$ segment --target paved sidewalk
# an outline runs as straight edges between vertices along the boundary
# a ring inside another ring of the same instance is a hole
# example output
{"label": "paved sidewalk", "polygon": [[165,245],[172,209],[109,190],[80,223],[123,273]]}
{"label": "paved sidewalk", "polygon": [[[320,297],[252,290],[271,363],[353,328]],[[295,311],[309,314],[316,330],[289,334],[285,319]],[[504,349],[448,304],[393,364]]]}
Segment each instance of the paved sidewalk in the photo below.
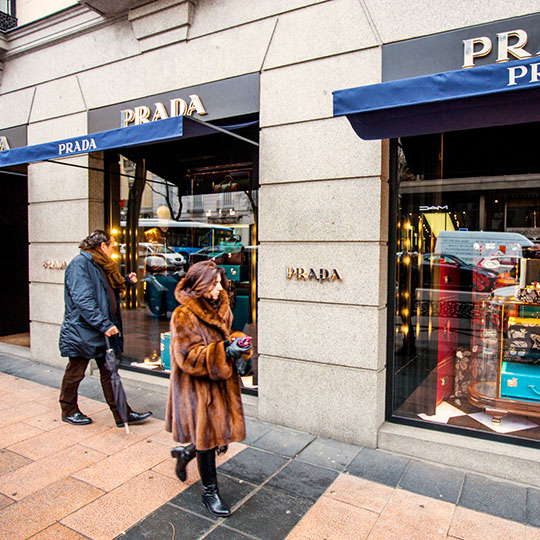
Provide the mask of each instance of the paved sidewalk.
{"label": "paved sidewalk", "polygon": [[241,444],[233,444],[219,462],[220,490],[235,512],[227,519],[214,519],[200,504],[201,491],[194,462],[188,466],[188,483],[179,482],[174,473],[174,462],[169,453],[173,444],[170,434],[165,432],[163,418],[165,402],[163,391],[152,391],[125,381],[130,404],[137,410],[153,409],[154,417],[140,426],[133,426],[130,436],[115,426],[95,377],[87,377],[81,386],[81,410],[93,417],[93,425],[76,427],[61,422],[57,396],[63,370],[21,359],[0,355],[0,538],[4,540],[139,539],[164,540],[192,539],[229,540],[253,539],[336,540],[412,540],[435,539],[490,540],[540,540],[540,490],[335,441],[253,420],[248,418],[248,438]]}

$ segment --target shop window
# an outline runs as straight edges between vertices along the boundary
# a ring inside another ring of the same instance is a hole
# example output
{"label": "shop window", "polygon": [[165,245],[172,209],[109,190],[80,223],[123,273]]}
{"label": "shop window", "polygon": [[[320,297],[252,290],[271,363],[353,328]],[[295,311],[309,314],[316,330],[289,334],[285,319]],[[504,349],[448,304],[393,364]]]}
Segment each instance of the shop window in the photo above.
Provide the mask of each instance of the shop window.
{"label": "shop window", "polygon": [[390,412],[392,418],[484,433],[488,436],[540,441],[540,173],[535,141],[539,123],[403,138],[395,142],[397,176],[395,186],[397,201],[395,276],[395,293],[390,303],[394,312]]}
{"label": "shop window", "polygon": [[[171,147],[181,158],[162,159],[163,148],[108,155],[108,199],[106,203],[107,219],[116,238],[119,269],[125,275],[132,271],[138,272],[139,284],[127,292],[123,307],[124,354],[120,357],[123,368],[139,370],[165,376],[170,372],[169,331],[170,318],[178,304],[175,298],[175,288],[191,265],[199,261],[213,260],[224,269],[229,283],[229,296],[234,319],[233,328],[252,336],[254,347],[251,372],[242,378],[243,390],[251,394],[257,390],[257,218],[258,194],[257,155],[251,150],[245,150],[234,142],[224,155],[219,155],[230,141],[223,135],[209,137],[210,141],[195,141],[189,145]],[[238,157],[253,158],[248,161],[239,161]]]}

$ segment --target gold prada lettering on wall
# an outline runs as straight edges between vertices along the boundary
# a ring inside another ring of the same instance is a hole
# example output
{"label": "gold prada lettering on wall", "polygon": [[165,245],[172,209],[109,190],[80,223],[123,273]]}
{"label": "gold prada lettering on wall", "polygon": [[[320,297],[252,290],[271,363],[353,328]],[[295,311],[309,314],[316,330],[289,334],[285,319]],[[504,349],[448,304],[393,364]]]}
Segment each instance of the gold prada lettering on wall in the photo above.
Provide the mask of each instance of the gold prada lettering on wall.
{"label": "gold prada lettering on wall", "polygon": [[[512,31],[497,33],[497,63],[506,62],[510,60],[531,58],[533,55],[525,49],[528,39],[527,32],[521,29],[517,29]],[[476,58],[487,56],[492,50],[492,40],[486,36],[463,40],[464,53],[463,60],[463,68],[467,68],[474,67]],[[540,55],[540,50],[535,53],[535,57]]]}
{"label": "gold prada lettering on wall", "polygon": [[4,136],[0,136],[0,151],[5,151],[10,150],[10,147],[7,138]]}
{"label": "gold prada lettering on wall", "polygon": [[189,96],[189,103],[185,100],[181,98],[171,99],[169,105],[169,111],[163,103],[159,102],[154,103],[153,111],[150,107],[145,105],[139,106],[132,109],[126,109],[121,111],[121,127],[126,127],[130,125],[136,125],[151,122],[176,116],[192,116],[194,112],[201,116],[208,114],[199,96],[195,94]]}
{"label": "gold prada lettering on wall", "polygon": [[315,280],[321,283],[324,281],[342,281],[342,278],[339,272],[335,269],[329,270],[325,268],[321,268],[317,270],[310,268],[309,269],[288,267],[286,271],[286,277],[290,280],[294,278],[298,281],[302,281]]}
{"label": "gold prada lettering on wall", "polygon": [[42,266],[46,269],[59,270],[64,270],[66,269],[68,264],[67,261],[48,260],[48,261],[43,262]]}

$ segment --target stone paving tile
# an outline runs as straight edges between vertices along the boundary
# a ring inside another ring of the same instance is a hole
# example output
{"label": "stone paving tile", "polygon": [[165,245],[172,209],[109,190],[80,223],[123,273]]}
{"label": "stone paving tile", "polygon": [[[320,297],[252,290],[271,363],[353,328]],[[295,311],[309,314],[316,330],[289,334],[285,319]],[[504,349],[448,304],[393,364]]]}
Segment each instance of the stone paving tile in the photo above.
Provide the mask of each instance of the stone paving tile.
{"label": "stone paving tile", "polygon": [[125,430],[114,427],[86,439],[81,444],[109,455],[116,453],[145,439],[155,441],[155,434],[163,430],[163,422],[155,419],[151,419],[140,425],[130,426],[130,433],[126,434]]}
{"label": "stone paving tile", "polygon": [[540,489],[528,488],[527,491],[526,518],[525,522],[529,525],[532,525],[536,527],[540,527]]}
{"label": "stone paving tile", "polygon": [[14,424],[0,428],[0,448],[6,448],[11,445],[16,444],[30,438],[43,433],[43,429],[30,425],[26,422],[19,422]]}
{"label": "stone paving tile", "polygon": [[106,491],[110,491],[147,470],[150,469],[168,457],[168,451],[164,446],[153,442],[149,442],[145,439],[92,465],[73,474],[73,477],[88,483]]}
{"label": "stone paving tile", "polygon": [[462,539],[471,540],[525,540],[526,527],[522,524],[465,508],[457,506],[448,533],[452,536]]}
{"label": "stone paving tile", "polygon": [[268,432],[259,438],[252,444],[254,447],[269,451],[283,456],[294,457],[304,449],[315,437],[311,434],[277,426],[273,426]]}
{"label": "stone paving tile", "polygon": [[0,494],[0,510],[1,510],[14,503],[15,501],[9,497]]}
{"label": "stone paving tile", "polygon": [[249,447],[222,465],[220,471],[231,476],[256,484],[260,484],[265,481],[280,468],[287,463],[288,459],[276,455]]}
{"label": "stone paving tile", "polygon": [[359,507],[325,497],[321,497],[312,507],[287,537],[287,540],[323,539],[342,540],[365,540],[372,529],[379,515]]}
{"label": "stone paving tile", "polygon": [[245,535],[238,531],[231,529],[224,525],[218,526],[203,538],[206,540],[240,540],[253,539],[253,537]]}
{"label": "stone paving tile", "polygon": [[37,534],[31,537],[31,540],[84,540],[87,538],[63,526],[56,522],[55,524],[51,526]]}
{"label": "stone paving tile", "polygon": [[26,458],[8,450],[0,450],[0,490],[2,486],[1,483],[1,475],[4,475],[20,468],[32,462],[30,459]]}
{"label": "stone paving tile", "polygon": [[32,493],[49,485],[77,471],[95,463],[106,457],[103,453],[77,445],[75,445],[42,459],[28,464],[0,477],[0,491],[16,500],[20,500]]}
{"label": "stone paving tile", "polygon": [[469,473],[466,476],[459,502],[460,506],[494,515],[502,518],[517,521],[521,523],[525,521],[525,511],[527,491],[525,487],[519,486],[502,481],[494,480],[478,475]]}
{"label": "stone paving tile", "polygon": [[122,535],[117,538],[120,540],[141,540],[146,539],[151,540],[177,538],[194,539],[199,538],[213,526],[213,522],[171,506],[165,505],[154,512],[141,522]]}
{"label": "stone paving tile", "polygon": [[243,533],[267,540],[283,540],[312,506],[312,502],[301,498],[291,497],[279,491],[267,488],[262,488],[237,509],[226,521],[226,525]]}
{"label": "stone paving tile", "polygon": [[402,539],[407,538],[438,538],[445,539],[456,507],[452,504],[402,490],[396,490],[381,514],[368,538],[391,538],[399,533]]}
{"label": "stone paving tile", "polygon": [[257,440],[270,431],[274,425],[254,420],[255,419],[247,418],[245,419],[246,427],[246,438],[243,442],[247,445],[251,445]]}
{"label": "stone paving tile", "polygon": [[366,448],[363,448],[346,469],[346,472],[366,479],[393,487],[397,486],[409,463],[409,459],[391,454]]}
{"label": "stone paving tile", "polygon": [[337,477],[339,473],[335,471],[298,461],[292,461],[266,484],[268,487],[280,490],[290,495],[312,500],[315,501],[321,496]]}
{"label": "stone paving tile", "polygon": [[[256,489],[255,485],[246,482],[238,479],[228,477],[218,473],[218,482],[220,494],[223,499],[230,507],[233,512],[240,501],[241,501]],[[201,502],[202,494],[202,484],[197,482],[180,493],[168,502],[175,506],[189,511],[216,522],[217,518],[209,513]]]}
{"label": "stone paving tile", "polygon": [[394,492],[394,488],[346,474],[340,474],[332,484],[328,488],[323,496],[337,500],[375,512],[380,513],[388,503]]}
{"label": "stone paving tile", "polygon": [[164,504],[182,489],[181,483],[168,478],[151,471],[145,472],[61,520],[62,524],[94,540],[111,540],[137,523],[146,516]]}
{"label": "stone paving tile", "polygon": [[353,459],[360,451],[360,447],[349,444],[328,439],[317,438],[298,455],[297,459],[316,465],[334,469],[341,472]]}
{"label": "stone paving tile", "polygon": [[72,478],[66,478],[33,494],[18,502],[14,503],[0,511],[0,531],[2,531],[2,540],[20,540],[31,536],[53,524],[66,515],[76,511],[99,497],[103,492],[96,488]]}
{"label": "stone paving tile", "polygon": [[460,495],[466,473],[446,467],[442,467],[414,460],[411,460],[409,466],[400,481],[398,486],[409,491],[451,503],[456,504]]}
{"label": "stone paving tile", "polygon": [[[175,471],[176,460],[169,453],[170,458],[163,461],[154,467],[151,469],[170,478],[177,479]],[[227,452],[216,457],[216,466],[219,467],[224,463],[232,458],[236,455],[244,450],[247,447],[241,443],[231,443]],[[187,486],[192,485],[200,479],[195,458],[186,467],[187,478],[185,483]],[[154,440],[154,436],[150,439]]]}
{"label": "stone paving tile", "polygon": [[535,527],[526,527],[525,538],[527,540],[540,540],[540,529]]}
{"label": "stone paving tile", "polygon": [[17,406],[4,410],[0,416],[0,429],[7,426],[26,420],[44,413],[48,412],[50,408],[38,402],[30,401],[22,407]]}
{"label": "stone paving tile", "polygon": [[81,442],[100,432],[107,430],[108,426],[99,422],[95,422],[91,424],[82,426],[73,426],[67,423],[63,423],[55,429],[43,432],[33,437],[11,446],[7,448],[33,460],[37,460],[57,452],[60,450]]}
{"label": "stone paving tile", "polygon": [[[56,406],[54,409],[42,414],[26,420],[25,422],[26,424],[40,429],[46,431],[57,428],[64,425],[61,420],[61,414],[59,406]],[[38,403],[44,403],[41,399]]]}

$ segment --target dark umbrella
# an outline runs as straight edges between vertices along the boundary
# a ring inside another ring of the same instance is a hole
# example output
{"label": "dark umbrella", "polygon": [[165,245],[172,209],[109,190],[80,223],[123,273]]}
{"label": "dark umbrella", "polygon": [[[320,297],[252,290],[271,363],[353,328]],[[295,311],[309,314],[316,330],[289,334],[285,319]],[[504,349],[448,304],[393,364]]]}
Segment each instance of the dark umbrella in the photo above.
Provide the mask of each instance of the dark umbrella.
{"label": "dark umbrella", "polygon": [[130,434],[128,420],[127,400],[125,391],[123,387],[121,379],[118,372],[119,360],[110,344],[108,336],[105,337],[107,348],[105,355],[105,364],[110,373],[110,378],[117,409],[126,429],[126,433]]}

